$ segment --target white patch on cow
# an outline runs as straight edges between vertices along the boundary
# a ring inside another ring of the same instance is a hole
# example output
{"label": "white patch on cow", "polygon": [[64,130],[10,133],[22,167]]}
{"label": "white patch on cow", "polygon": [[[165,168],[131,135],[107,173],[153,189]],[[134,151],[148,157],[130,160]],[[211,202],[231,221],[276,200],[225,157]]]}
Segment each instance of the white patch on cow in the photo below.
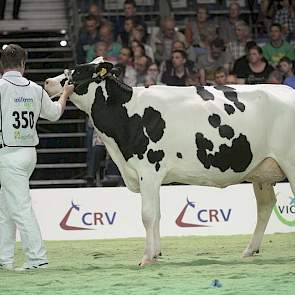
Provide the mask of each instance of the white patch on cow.
{"label": "white patch on cow", "polygon": [[106,82],[104,80],[98,85],[101,87],[104,97],[104,98],[106,102],[108,98],[108,94],[106,90]]}

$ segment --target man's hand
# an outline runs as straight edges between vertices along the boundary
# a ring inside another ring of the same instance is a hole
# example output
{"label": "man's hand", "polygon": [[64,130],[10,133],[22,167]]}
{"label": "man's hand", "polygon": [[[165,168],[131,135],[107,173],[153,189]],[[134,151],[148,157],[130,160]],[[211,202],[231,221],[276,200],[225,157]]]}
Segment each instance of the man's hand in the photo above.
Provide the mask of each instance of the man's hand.
{"label": "man's hand", "polygon": [[66,82],[63,89],[63,95],[67,98],[71,95],[73,94],[74,90],[74,86],[73,84],[69,85],[67,80]]}

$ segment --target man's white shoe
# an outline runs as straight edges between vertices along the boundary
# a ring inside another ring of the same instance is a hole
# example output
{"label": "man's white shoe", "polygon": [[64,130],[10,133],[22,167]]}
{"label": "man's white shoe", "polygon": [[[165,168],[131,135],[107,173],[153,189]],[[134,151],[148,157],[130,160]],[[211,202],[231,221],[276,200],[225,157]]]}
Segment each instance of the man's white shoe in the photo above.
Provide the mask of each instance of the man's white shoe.
{"label": "man's white shoe", "polygon": [[30,270],[44,269],[48,267],[48,262],[44,262],[44,263],[37,264],[35,265],[31,265],[27,263],[25,263],[22,267],[18,268],[15,268],[16,273],[17,272],[32,271]]}
{"label": "man's white shoe", "polygon": [[13,265],[14,264],[11,263],[7,264],[0,264],[0,270],[14,271],[12,270],[14,270]]}

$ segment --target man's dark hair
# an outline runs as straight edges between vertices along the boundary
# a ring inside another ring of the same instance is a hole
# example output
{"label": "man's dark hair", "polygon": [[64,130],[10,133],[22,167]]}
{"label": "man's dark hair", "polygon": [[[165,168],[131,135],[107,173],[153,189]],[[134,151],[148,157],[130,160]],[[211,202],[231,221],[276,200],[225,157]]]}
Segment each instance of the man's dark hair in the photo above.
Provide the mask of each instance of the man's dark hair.
{"label": "man's dark hair", "polygon": [[280,31],[282,31],[282,27],[280,23],[272,23],[270,27],[271,30],[272,27],[276,27],[279,28]]}
{"label": "man's dark hair", "polygon": [[125,0],[124,2],[124,6],[125,4],[129,4],[136,8],[136,4],[135,0]]}
{"label": "man's dark hair", "polygon": [[27,56],[26,50],[16,44],[9,44],[2,50],[0,59],[1,61],[1,66],[5,69],[9,69],[16,68],[22,66],[23,63],[25,63]]}
{"label": "man's dark hair", "polygon": [[172,55],[174,53],[180,53],[182,56],[182,58],[187,59],[187,53],[183,50],[180,49],[176,49],[172,51]]}
{"label": "man's dark hair", "polygon": [[223,40],[224,39],[218,38],[215,39],[210,42],[210,47],[212,48],[214,46],[216,48],[222,49],[224,52],[225,48],[225,44]]}

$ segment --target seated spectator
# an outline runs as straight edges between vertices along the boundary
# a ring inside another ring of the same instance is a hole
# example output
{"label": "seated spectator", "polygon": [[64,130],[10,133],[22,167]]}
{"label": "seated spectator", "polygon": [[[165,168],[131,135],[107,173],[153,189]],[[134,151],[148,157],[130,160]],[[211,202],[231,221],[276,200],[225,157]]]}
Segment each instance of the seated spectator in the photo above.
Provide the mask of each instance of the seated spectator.
{"label": "seated spectator", "polygon": [[161,78],[161,82],[164,84],[171,86],[185,86],[185,82],[187,77],[191,72],[189,70],[185,65],[186,64],[187,56],[186,52],[181,50],[174,50],[172,53],[172,68],[166,70],[163,74]]}
{"label": "seated spectator", "polygon": [[249,50],[253,47],[255,47],[256,49],[257,43],[254,41],[248,41],[245,46],[245,55],[244,55],[236,60],[233,65],[232,73],[236,74],[234,75],[239,75],[238,73],[241,71],[243,71],[243,69],[248,67],[248,58]]}
{"label": "seated spectator", "polygon": [[107,43],[103,41],[100,41],[95,44],[94,52],[95,50],[95,57],[93,59],[97,57],[103,57],[106,61],[107,59],[107,53],[108,47]]}
{"label": "seated spectator", "polygon": [[223,67],[218,67],[215,72],[214,77],[214,81],[215,83],[213,84],[218,85],[224,85],[226,84],[227,76],[227,70]]}
{"label": "seated spectator", "polygon": [[278,68],[281,73],[282,73],[283,77],[283,79],[287,79],[286,78],[294,75],[293,67],[294,67],[293,63],[288,57],[284,57],[282,58],[281,58],[278,64]]}
{"label": "seated spectator", "polygon": [[251,39],[251,32],[250,28],[246,22],[242,21],[237,21],[235,25],[235,28],[236,40],[232,41],[229,42],[226,50],[228,54],[232,57],[231,62],[231,64],[235,64],[233,63],[239,58],[245,55],[245,49],[246,43],[250,41]]}
{"label": "seated spectator", "polygon": [[91,3],[89,6],[88,10],[88,14],[89,16],[93,16],[96,20],[98,30],[103,24],[104,24],[108,22],[103,16],[103,11],[102,6],[99,5],[95,3]]}
{"label": "seated spectator", "polygon": [[285,56],[292,60],[295,60],[295,54],[294,49],[290,43],[283,39],[283,34],[281,25],[277,23],[275,23],[271,25],[270,30],[270,40],[262,48],[264,56],[271,65],[276,66],[281,58]]}
{"label": "seated spectator", "polygon": [[273,21],[273,19],[277,10],[278,10],[280,5],[279,1],[269,0],[260,0],[260,2],[257,20],[258,38],[260,39],[264,39],[267,35],[269,31],[269,29]]}
{"label": "seated spectator", "polygon": [[131,17],[136,21],[134,22],[138,25],[140,25],[144,28],[145,34],[146,36],[147,32],[147,26],[142,17],[136,14],[136,4],[135,0],[125,0],[124,3],[124,15],[122,16],[118,16],[116,21],[115,30],[115,39],[117,39],[119,35],[123,32],[124,32],[124,27],[125,19]]}
{"label": "seated spectator", "polygon": [[126,17],[124,21],[124,31],[120,32],[120,33],[118,37],[118,41],[124,46],[129,46],[131,39],[131,35],[132,31],[136,26],[136,21],[134,17]]}
{"label": "seated spectator", "polygon": [[136,75],[137,79],[136,86],[144,86],[145,81],[147,72],[147,70],[152,62],[150,58],[146,56],[142,56],[134,60],[134,67],[136,71]]}
{"label": "seated spectator", "polygon": [[136,40],[133,40],[131,43],[131,48],[134,61],[138,58],[144,56],[146,56],[145,48],[143,44]]}
{"label": "seated spectator", "polygon": [[199,74],[197,72],[193,72],[188,74],[185,80],[185,86],[196,86],[200,84]]}
{"label": "seated spectator", "polygon": [[[117,62],[117,58],[120,52],[121,47],[122,47],[120,43],[114,41],[113,34],[113,28],[111,24],[109,23],[105,23],[107,24],[102,25],[99,30],[99,34],[100,40],[105,42],[107,45],[107,51],[106,56],[108,57],[108,61],[115,63]],[[88,62],[92,61],[95,57],[94,46],[92,46],[88,49],[87,54],[87,56]]]}
{"label": "seated spectator", "polygon": [[194,47],[208,48],[209,43],[217,37],[217,27],[215,21],[209,19],[209,14],[207,6],[201,4],[197,6],[195,19],[189,20],[185,28],[185,33],[186,41],[191,45],[196,46]]}
{"label": "seated spectator", "polygon": [[[99,41],[100,41],[99,33],[97,27],[97,22],[95,17],[93,16],[87,16],[84,21],[84,25],[81,29],[78,40],[77,45],[77,62],[81,64],[82,63],[86,63],[87,61],[86,59],[87,53],[93,45]],[[94,53],[93,52],[92,58],[94,57]]]}
{"label": "seated spectator", "polygon": [[135,70],[133,66],[132,65],[132,52],[130,48],[128,47],[123,47],[120,49],[120,53],[118,57],[118,62],[117,66],[121,68],[121,73],[120,77],[123,82],[131,87],[136,86],[136,82],[137,80],[136,75],[137,75]]}
{"label": "seated spectator", "polygon": [[146,55],[151,58],[151,59],[154,63],[154,54],[151,46],[145,43],[144,40],[145,35],[144,28],[140,25],[136,25],[136,26],[132,28],[130,39],[131,42],[135,40],[139,42],[144,46],[145,54]]}
{"label": "seated spectator", "polygon": [[147,70],[144,86],[147,87],[151,86],[152,85],[157,85],[161,84],[160,79],[160,73],[158,65],[155,63],[151,63]]}
{"label": "seated spectator", "polygon": [[236,23],[241,20],[240,15],[240,5],[236,2],[231,2],[228,8],[228,14],[226,18],[221,21],[218,30],[219,34],[219,38],[223,39],[226,45],[231,41],[235,41],[237,40],[236,31]]}
{"label": "seated spectator", "polygon": [[275,15],[274,20],[275,23],[279,23],[282,27],[282,31],[285,36],[286,36],[288,40],[291,40],[295,38],[295,1],[289,0],[288,0],[279,1],[282,3],[282,9],[277,10]]}
{"label": "seated spectator", "polygon": [[283,84],[291,87],[294,89],[295,89],[295,75],[288,77],[284,80]]}
{"label": "seated spectator", "polygon": [[152,36],[150,41],[152,48],[154,52],[155,61],[159,64],[164,60],[168,60],[171,56],[171,52],[172,46],[175,41],[180,41],[186,44],[185,37],[181,32],[177,31],[176,30],[175,20],[173,18],[169,17],[168,17],[161,22],[161,27],[159,31],[159,32]]}
{"label": "seated spectator", "polygon": [[278,70],[273,70],[269,75],[266,81],[266,83],[273,84],[282,84],[283,80],[283,76],[281,72]]}
{"label": "seated spectator", "polygon": [[[162,76],[165,71],[171,71],[172,67],[173,67],[172,62],[172,58],[162,62],[160,66],[160,76]],[[176,50],[179,50],[186,51],[185,49],[185,45],[183,42],[179,41],[174,41],[172,47],[172,52]],[[186,68],[188,68],[189,72],[193,72],[195,69],[196,63],[189,59],[189,56],[187,52],[187,57],[185,65]]]}
{"label": "seated spectator", "polygon": [[274,69],[267,61],[263,56],[262,50],[261,47],[252,45],[247,55],[247,66],[244,68],[237,68],[235,74],[237,75],[238,81],[239,83],[244,84],[257,84],[266,83],[267,80],[269,75]]}
{"label": "seated spectator", "polygon": [[219,67],[223,67],[227,70],[229,70],[230,64],[230,57],[225,51],[224,44],[223,40],[217,38],[210,43],[209,52],[205,55],[200,56],[197,63],[197,68],[199,69],[200,77],[200,83],[203,85],[213,84],[214,82],[214,76],[215,70]]}
{"label": "seated spectator", "polygon": [[237,76],[233,73],[231,71],[227,76],[226,81],[226,85],[234,84],[238,84]]}

